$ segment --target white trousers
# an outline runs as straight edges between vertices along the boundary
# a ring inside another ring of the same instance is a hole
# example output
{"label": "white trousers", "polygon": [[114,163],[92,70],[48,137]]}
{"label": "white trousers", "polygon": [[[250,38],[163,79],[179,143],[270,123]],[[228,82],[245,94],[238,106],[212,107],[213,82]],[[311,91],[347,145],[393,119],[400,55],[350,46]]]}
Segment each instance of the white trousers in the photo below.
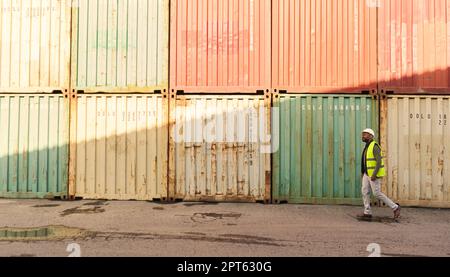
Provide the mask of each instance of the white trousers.
{"label": "white trousers", "polygon": [[379,200],[382,201],[393,210],[397,209],[399,207],[395,203],[384,194],[381,191],[381,179],[377,179],[376,181],[372,181],[370,177],[366,174],[364,174],[362,181],[362,192],[364,205],[365,209],[364,210],[364,214],[371,215],[372,213],[370,204],[371,192],[372,192],[375,197]]}

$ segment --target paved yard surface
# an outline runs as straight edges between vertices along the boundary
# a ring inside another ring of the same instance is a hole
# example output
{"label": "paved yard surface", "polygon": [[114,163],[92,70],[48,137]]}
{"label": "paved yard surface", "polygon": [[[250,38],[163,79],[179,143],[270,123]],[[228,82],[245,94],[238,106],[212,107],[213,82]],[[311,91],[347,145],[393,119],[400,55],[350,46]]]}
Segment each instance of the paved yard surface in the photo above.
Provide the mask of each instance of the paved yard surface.
{"label": "paved yard surface", "polygon": [[382,256],[450,256],[450,210],[403,208],[401,218],[398,223],[391,220],[392,212],[386,208],[374,208],[375,215],[379,216],[375,222],[360,222],[353,216],[362,211],[360,207],[336,206],[233,204],[181,203],[173,204],[165,204],[145,202],[85,201],[68,202],[43,200],[14,200],[0,199],[0,256],[69,256],[68,247],[73,256],[78,254],[77,246],[72,243],[78,244],[81,256],[264,256],[368,256],[367,246],[373,242],[379,245]]}

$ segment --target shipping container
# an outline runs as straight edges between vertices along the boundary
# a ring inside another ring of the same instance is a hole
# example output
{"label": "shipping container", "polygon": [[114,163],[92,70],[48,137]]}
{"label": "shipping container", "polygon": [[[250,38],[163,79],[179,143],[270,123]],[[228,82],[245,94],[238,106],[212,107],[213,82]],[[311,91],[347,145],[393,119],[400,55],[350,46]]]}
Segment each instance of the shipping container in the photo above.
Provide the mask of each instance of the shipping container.
{"label": "shipping container", "polygon": [[216,0],[212,1],[204,0],[171,0],[170,34],[171,38],[170,48],[170,89],[193,93],[204,92],[226,93],[231,92],[256,93],[257,90],[265,90],[271,87],[270,69],[271,65],[271,0]]}
{"label": "shipping container", "polygon": [[67,198],[69,144],[69,123],[68,100],[61,95],[41,94],[0,94],[0,129],[2,133],[0,137],[0,198]]}
{"label": "shipping container", "polygon": [[378,122],[379,118],[378,101],[368,96],[334,95],[317,95],[288,94],[277,96],[274,100],[274,112],[279,114],[279,120],[274,120],[272,124],[272,130],[278,130],[278,134],[273,132],[272,140],[279,141],[279,150],[273,153],[273,181],[272,198],[275,203],[285,202],[294,203],[323,204],[362,204],[361,189],[361,157],[364,146],[361,137],[361,132],[366,128],[372,128],[378,133]]}
{"label": "shipping container", "polygon": [[70,71],[70,44],[71,10],[71,0],[29,0],[25,1],[7,0],[0,0],[0,92],[11,93],[50,93],[56,91],[64,92],[69,89]]}
{"label": "shipping container", "polygon": [[271,150],[270,123],[270,96],[250,96],[246,95],[238,96],[202,96],[178,96],[171,101],[171,124],[170,132],[169,195],[170,200],[198,201],[213,201],[268,202],[270,198],[271,174],[270,156]]}
{"label": "shipping container", "polygon": [[374,93],[377,88],[377,7],[369,0],[272,0],[272,7],[273,18],[272,23],[272,87],[278,90],[284,90],[291,93],[351,93],[365,91]]}
{"label": "shipping container", "polygon": [[72,53],[73,65],[72,83],[75,88],[85,92],[110,92],[133,93],[140,92],[151,93],[168,88],[169,20],[169,0],[130,0],[126,1],[106,0],[77,0],[73,17],[73,49]]}
{"label": "shipping container", "polygon": [[167,196],[168,126],[168,110],[167,97],[160,95],[151,95],[87,94],[77,96],[77,101],[73,101],[71,117],[71,153],[71,171],[69,192],[71,197],[90,199],[130,200],[152,200],[156,199],[165,200]]}
{"label": "shipping container", "polygon": [[450,92],[450,0],[398,0],[394,1],[386,0],[379,0],[379,17],[378,21],[379,45],[379,76],[380,88],[386,91],[392,91],[403,94],[446,93]]}
{"label": "shipping container", "polygon": [[382,100],[381,113],[382,145],[386,145],[385,149],[387,173],[384,190],[392,198],[397,200],[400,204],[408,206],[435,207],[441,207],[450,208],[450,96],[443,97],[431,96],[389,96],[386,100]]}

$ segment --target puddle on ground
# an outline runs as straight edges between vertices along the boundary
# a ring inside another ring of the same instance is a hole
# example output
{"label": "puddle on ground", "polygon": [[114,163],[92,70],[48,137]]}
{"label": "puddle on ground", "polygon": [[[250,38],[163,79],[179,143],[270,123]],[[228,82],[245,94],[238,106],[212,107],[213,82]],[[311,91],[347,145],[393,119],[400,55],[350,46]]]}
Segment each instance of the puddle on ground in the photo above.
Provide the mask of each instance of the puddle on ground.
{"label": "puddle on ground", "polygon": [[42,240],[46,240],[83,237],[88,233],[81,229],[62,226],[46,226],[48,227],[28,228],[0,228],[0,241],[25,241]]}

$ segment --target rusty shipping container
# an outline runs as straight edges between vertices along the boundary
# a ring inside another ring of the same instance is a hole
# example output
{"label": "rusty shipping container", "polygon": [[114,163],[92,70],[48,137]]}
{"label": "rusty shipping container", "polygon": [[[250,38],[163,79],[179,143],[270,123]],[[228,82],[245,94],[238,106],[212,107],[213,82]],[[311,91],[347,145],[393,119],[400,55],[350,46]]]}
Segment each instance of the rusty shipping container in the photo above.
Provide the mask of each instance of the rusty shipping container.
{"label": "rusty shipping container", "polygon": [[450,90],[450,0],[398,0],[394,1],[386,0],[379,0],[379,7],[378,31],[379,35],[379,76],[380,88],[384,91],[392,91],[405,94],[444,93],[448,94]]}
{"label": "rusty shipping container", "polygon": [[270,156],[271,148],[270,125],[270,96],[211,96],[178,96],[171,101],[171,115],[169,167],[169,196],[171,200],[181,199],[187,201],[233,201],[250,202],[261,201],[268,202],[270,198]]}
{"label": "rusty shipping container", "polygon": [[171,39],[170,48],[170,89],[188,92],[243,93],[269,89],[271,85],[270,71],[271,65],[271,0],[171,0],[170,33]]}
{"label": "rusty shipping container", "polygon": [[29,0],[25,1],[7,0],[0,0],[0,92],[11,93],[50,93],[56,91],[64,91],[69,89],[70,71],[70,48],[71,0]]}
{"label": "rusty shipping container", "polygon": [[0,138],[0,198],[67,198],[69,146],[69,122],[68,99],[59,94],[0,94],[0,130],[2,130]]}
{"label": "rusty shipping container", "polygon": [[362,204],[361,189],[361,155],[365,145],[361,140],[361,131],[367,128],[372,128],[378,133],[379,110],[377,101],[368,96],[349,95],[287,94],[278,96],[274,100],[274,113],[280,114],[272,124],[272,139],[279,142],[278,150],[273,153],[273,183],[272,194],[273,202],[278,203],[285,201],[291,203],[326,204]]}
{"label": "rusty shipping container", "polygon": [[291,93],[348,93],[365,91],[375,93],[377,88],[377,9],[374,1],[364,0],[272,0],[272,7],[273,18],[272,23],[272,87],[279,90],[285,90]]}
{"label": "rusty shipping container", "polygon": [[168,87],[169,21],[169,0],[130,0],[126,1],[106,0],[76,0],[76,5],[73,10],[73,43],[72,58],[73,62],[72,79],[73,85],[77,90],[81,90],[87,93],[94,92],[129,93],[162,91]]}
{"label": "rusty shipping container", "polygon": [[78,95],[71,108],[71,148],[69,186],[69,193],[71,197],[80,197],[90,199],[134,200],[149,200],[158,199],[165,200],[167,196],[168,119],[168,110],[167,97],[160,95],[121,95],[117,94],[111,95],[87,94],[85,95]]}
{"label": "rusty shipping container", "polygon": [[401,204],[409,206],[436,207],[450,208],[450,97],[426,96],[389,96],[386,100],[382,100],[381,113],[382,143],[385,147],[387,174],[384,190],[392,198],[397,200]]}

